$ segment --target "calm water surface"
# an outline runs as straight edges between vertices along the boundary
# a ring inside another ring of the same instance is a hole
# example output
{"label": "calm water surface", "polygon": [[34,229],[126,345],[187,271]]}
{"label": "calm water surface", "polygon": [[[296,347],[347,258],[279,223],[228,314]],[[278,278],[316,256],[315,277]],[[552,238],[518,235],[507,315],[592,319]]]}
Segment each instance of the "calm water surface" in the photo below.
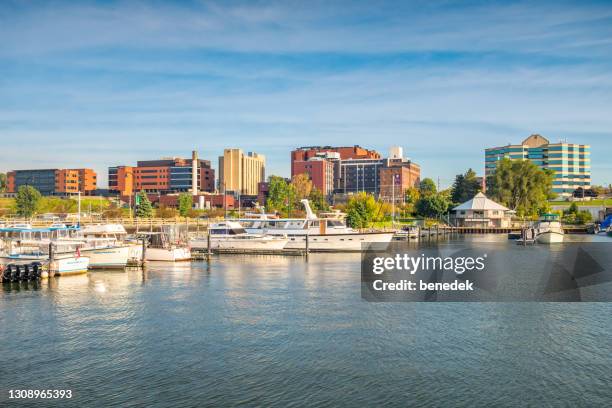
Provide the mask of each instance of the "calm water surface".
{"label": "calm water surface", "polygon": [[27,402],[32,406],[352,406],[375,405],[402,406],[610,406],[612,402],[612,305],[608,303],[367,303],[360,298],[360,256],[356,254],[312,254],[308,261],[301,257],[229,256],[179,265],[151,264],[145,271],[95,272],[80,276],[55,278],[36,285],[5,285],[0,292],[0,406],[20,405],[8,397],[8,389],[72,389],[73,400],[58,402],[45,401]]}

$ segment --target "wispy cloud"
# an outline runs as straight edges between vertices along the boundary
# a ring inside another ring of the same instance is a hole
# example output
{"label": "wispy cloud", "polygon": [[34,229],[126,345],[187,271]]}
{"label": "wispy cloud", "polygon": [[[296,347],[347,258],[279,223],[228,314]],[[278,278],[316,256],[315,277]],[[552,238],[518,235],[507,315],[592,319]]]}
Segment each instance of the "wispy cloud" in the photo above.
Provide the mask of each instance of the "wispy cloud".
{"label": "wispy cloud", "polygon": [[161,155],[186,154],[195,146],[212,161],[228,145],[264,153],[268,157],[270,172],[288,174],[289,150],[299,145],[319,143],[362,144],[384,151],[391,145],[402,144],[411,157],[422,165],[424,174],[448,180],[467,167],[482,168],[483,147],[518,141],[535,131],[555,140],[563,138],[593,145],[593,174],[595,182],[611,182],[609,137],[612,133],[612,7],[605,3],[508,3],[384,2],[374,5],[370,2],[211,2],[165,3],[131,2],[73,4],[66,2],[38,4],[16,2],[0,4],[0,136],[3,145],[1,167],[8,169],[35,165],[85,165],[92,163],[103,176],[108,165]]}

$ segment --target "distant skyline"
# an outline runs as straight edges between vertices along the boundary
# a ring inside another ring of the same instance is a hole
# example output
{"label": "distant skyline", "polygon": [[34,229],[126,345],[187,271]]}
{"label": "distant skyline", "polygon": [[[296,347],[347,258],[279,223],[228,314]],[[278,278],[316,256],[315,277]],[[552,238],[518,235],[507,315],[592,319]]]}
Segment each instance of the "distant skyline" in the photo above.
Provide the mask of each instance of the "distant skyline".
{"label": "distant skyline", "polygon": [[536,132],[555,142],[563,140],[592,146],[592,183],[612,184],[612,2],[527,2],[334,2],[140,1],[80,2],[55,1],[43,2],[2,1],[0,9],[0,171],[29,168],[92,167],[98,172],[101,186],[107,186],[107,167],[168,156],[188,157],[194,148],[215,167],[224,148],[237,147],[266,155],[267,174],[290,175],[290,150],[305,145],[359,145],[386,153],[392,145],[402,146],[406,155],[422,166],[422,175],[450,186],[455,175],[471,168],[484,174],[484,148],[519,142]]}

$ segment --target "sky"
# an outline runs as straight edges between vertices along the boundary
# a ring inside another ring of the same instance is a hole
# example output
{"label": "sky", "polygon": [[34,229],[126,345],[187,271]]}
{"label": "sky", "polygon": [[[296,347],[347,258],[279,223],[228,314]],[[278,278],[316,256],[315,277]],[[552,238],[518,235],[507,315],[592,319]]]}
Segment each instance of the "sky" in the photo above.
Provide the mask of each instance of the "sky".
{"label": "sky", "polygon": [[3,0],[0,4],[0,169],[93,167],[98,173],[101,187],[106,187],[108,166],[133,164],[137,161],[172,156],[188,157],[194,148],[215,167],[224,148],[237,147],[266,155],[268,174],[290,176],[290,150],[303,145],[359,145],[386,153],[392,145],[402,146],[406,155],[422,167],[422,177],[439,178],[442,186],[450,185],[455,175],[472,167],[481,175],[484,167],[484,148],[516,143],[537,132],[552,141],[591,144],[593,184],[612,184],[612,2],[408,1],[207,1],[163,2],[159,1],[39,2]]}

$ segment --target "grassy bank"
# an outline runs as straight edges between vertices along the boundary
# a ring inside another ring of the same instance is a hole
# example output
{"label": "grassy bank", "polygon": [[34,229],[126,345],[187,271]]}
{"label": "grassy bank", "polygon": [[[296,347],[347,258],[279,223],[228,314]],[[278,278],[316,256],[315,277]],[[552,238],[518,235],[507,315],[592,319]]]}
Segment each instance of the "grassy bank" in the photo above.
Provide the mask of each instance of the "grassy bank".
{"label": "grassy bank", "polygon": [[592,206],[602,206],[606,205],[608,206],[612,206],[612,199],[608,198],[609,199],[597,199],[589,201],[578,201],[574,202],[564,201],[551,201],[549,205],[556,206],[565,206],[569,207],[572,203],[576,203],[577,207]]}
{"label": "grassy bank", "polygon": [[[54,213],[60,214],[69,213],[76,213],[78,210],[78,198],[43,197],[38,204],[37,214]],[[111,204],[109,200],[105,198],[91,197],[83,197],[81,200],[81,208],[82,212],[87,212],[100,213],[109,209]],[[15,199],[11,198],[0,198],[0,215],[13,215],[15,208]]]}

